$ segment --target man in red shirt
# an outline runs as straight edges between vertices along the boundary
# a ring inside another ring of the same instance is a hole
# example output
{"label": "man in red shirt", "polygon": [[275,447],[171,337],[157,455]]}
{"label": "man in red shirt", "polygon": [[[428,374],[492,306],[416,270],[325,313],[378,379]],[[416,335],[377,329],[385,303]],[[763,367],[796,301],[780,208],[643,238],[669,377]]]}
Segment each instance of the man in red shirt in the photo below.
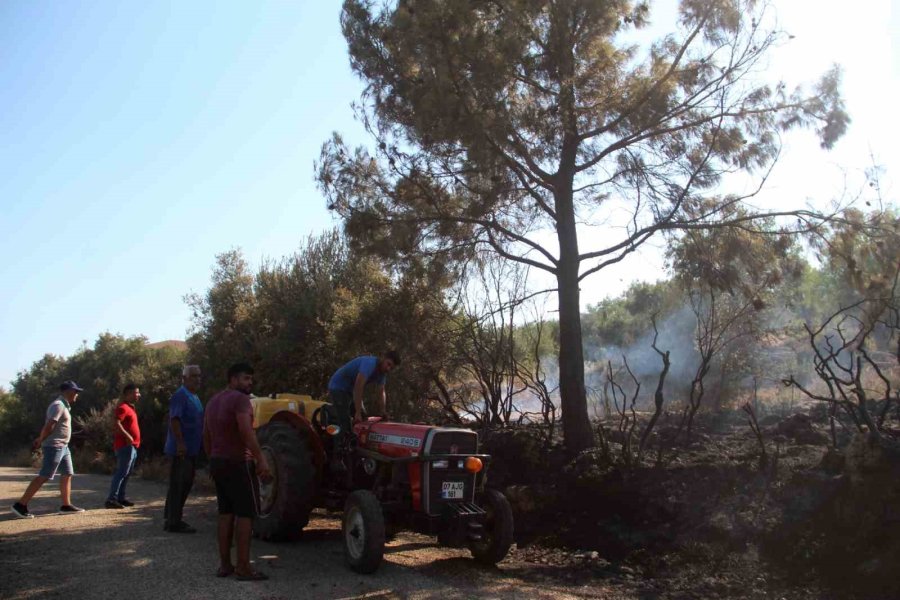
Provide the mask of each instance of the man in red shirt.
{"label": "man in red shirt", "polygon": [[126,484],[133,470],[140,442],[140,432],[137,415],[134,406],[141,396],[139,388],[133,383],[129,383],[123,387],[120,403],[116,406],[114,421],[114,448],[117,464],[114,472],[108,497],[105,503],[105,507],[111,509],[121,509],[134,505],[126,497]]}
{"label": "man in red shirt", "polygon": [[[271,476],[268,463],[259,446],[253,428],[253,411],[249,395],[252,389],[254,370],[247,363],[238,363],[229,368],[227,373],[228,387],[211,398],[207,405],[204,419],[203,442],[206,453],[210,458],[210,472],[215,482],[218,507],[218,546],[220,557],[220,566],[217,575],[223,578],[234,573],[239,580],[263,580],[268,578],[265,574],[253,570],[249,558],[253,519],[258,514],[259,500],[259,479],[269,480]],[[237,543],[237,565],[233,564],[231,558],[232,537]]]}

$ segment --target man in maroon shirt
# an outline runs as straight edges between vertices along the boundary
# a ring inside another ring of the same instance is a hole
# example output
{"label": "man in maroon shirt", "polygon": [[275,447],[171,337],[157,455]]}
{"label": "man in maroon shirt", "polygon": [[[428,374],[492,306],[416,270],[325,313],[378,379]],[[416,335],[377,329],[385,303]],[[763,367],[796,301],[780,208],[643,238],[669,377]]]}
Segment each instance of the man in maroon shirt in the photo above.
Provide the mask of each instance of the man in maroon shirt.
{"label": "man in maroon shirt", "polygon": [[[227,371],[228,387],[211,398],[206,408],[203,435],[204,448],[210,459],[210,472],[215,482],[218,506],[218,542],[220,565],[217,575],[224,578],[234,572],[238,580],[258,580],[269,579],[266,575],[252,568],[249,558],[253,519],[258,514],[259,500],[258,478],[265,480],[271,479],[269,466],[257,442],[252,423],[252,407],[249,396],[253,383],[253,368],[245,363],[237,363]],[[231,558],[231,541],[234,536],[237,547],[237,565],[233,564]]]}
{"label": "man in maroon shirt", "polygon": [[138,419],[134,406],[141,396],[139,388],[133,383],[129,383],[123,387],[120,401],[115,410],[114,425],[114,448],[117,464],[112,480],[109,494],[104,507],[111,509],[121,509],[134,505],[126,497],[126,488],[127,482],[133,470],[140,442],[140,432]]}

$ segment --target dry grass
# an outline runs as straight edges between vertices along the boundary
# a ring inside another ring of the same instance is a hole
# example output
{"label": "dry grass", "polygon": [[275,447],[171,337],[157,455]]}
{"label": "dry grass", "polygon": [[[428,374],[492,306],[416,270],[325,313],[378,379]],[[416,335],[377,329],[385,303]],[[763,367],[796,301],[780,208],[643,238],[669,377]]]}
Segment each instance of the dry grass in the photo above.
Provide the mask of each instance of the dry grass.
{"label": "dry grass", "polygon": [[[136,469],[136,475],[142,479],[152,481],[167,483],[170,475],[170,459],[166,456],[155,456],[141,461]],[[195,492],[201,492],[211,494],[215,493],[215,486],[206,469],[197,469],[192,490]]]}
{"label": "dry grass", "polygon": [[169,459],[165,456],[155,456],[141,460],[136,469],[136,475],[145,480],[163,482],[168,481],[170,468],[169,463]]}
{"label": "dry grass", "polygon": [[[76,473],[111,474],[115,466],[115,460],[105,453],[96,451],[86,448],[70,448],[74,467]],[[42,454],[40,450],[32,452],[29,448],[23,448],[0,457],[0,464],[12,467],[40,469],[42,462]]]}
{"label": "dry grass", "polygon": [[76,473],[112,474],[115,468],[115,459],[106,453],[97,451],[87,448],[80,448],[76,449],[71,449],[72,457]]}
{"label": "dry grass", "polygon": [[195,475],[194,484],[192,489],[196,492],[203,492],[212,495],[216,493],[215,484],[210,475],[208,470],[205,469],[197,471]]}
{"label": "dry grass", "polygon": [[28,448],[23,447],[16,451],[3,455],[0,459],[0,464],[6,466],[24,468],[33,468],[38,469],[41,465],[41,455],[39,451],[33,452]]}

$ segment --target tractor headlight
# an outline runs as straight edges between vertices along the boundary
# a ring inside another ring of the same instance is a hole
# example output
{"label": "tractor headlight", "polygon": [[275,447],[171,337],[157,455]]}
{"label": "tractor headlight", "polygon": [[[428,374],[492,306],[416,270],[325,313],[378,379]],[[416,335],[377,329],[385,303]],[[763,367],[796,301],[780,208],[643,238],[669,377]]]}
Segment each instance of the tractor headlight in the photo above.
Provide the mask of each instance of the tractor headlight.
{"label": "tractor headlight", "polygon": [[333,424],[326,426],[325,430],[328,435],[333,436],[339,434],[341,430],[340,426]]}
{"label": "tractor headlight", "polygon": [[475,457],[468,457],[465,461],[465,468],[468,472],[473,473],[477,473],[481,471],[483,467],[483,463],[479,458]]}

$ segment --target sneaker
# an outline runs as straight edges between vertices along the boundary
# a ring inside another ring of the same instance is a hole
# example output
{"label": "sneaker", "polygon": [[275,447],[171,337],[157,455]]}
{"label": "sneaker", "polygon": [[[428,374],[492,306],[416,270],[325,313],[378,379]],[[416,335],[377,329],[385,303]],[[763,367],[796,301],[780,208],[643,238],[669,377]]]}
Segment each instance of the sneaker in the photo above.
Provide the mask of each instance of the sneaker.
{"label": "sneaker", "polygon": [[133,507],[134,503],[126,499],[121,499],[123,500],[118,500],[118,503],[125,507]]}
{"label": "sneaker", "polygon": [[79,513],[84,512],[84,509],[73,505],[62,505],[59,510],[59,514],[66,514]]}
{"label": "sneaker", "polygon": [[167,531],[173,533],[178,533],[191,534],[196,533],[196,529],[186,523],[182,521],[182,522],[176,525],[172,526],[168,526]]}
{"label": "sneaker", "polygon": [[25,519],[30,519],[35,518],[33,514],[29,512],[27,506],[17,502],[11,506],[11,510],[18,518]]}
{"label": "sneaker", "polygon": [[110,509],[124,509],[125,507],[124,505],[115,500],[106,500],[105,504],[105,508]]}

